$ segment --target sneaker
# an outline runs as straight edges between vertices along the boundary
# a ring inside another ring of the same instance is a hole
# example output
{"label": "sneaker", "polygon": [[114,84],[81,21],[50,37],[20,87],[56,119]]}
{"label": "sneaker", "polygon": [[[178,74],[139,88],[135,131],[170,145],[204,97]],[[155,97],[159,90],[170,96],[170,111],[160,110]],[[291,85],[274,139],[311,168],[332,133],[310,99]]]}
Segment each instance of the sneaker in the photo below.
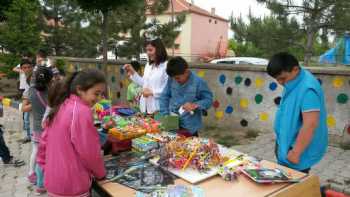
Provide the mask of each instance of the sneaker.
{"label": "sneaker", "polygon": [[11,158],[8,162],[4,162],[5,165],[10,165],[16,167],[20,167],[25,165],[25,162],[23,160],[15,159],[12,157]]}
{"label": "sneaker", "polygon": [[45,188],[37,187],[35,190],[34,194],[38,196],[42,195],[46,193],[46,189]]}
{"label": "sneaker", "polygon": [[37,178],[35,173],[33,173],[27,177],[28,181],[34,185],[36,184],[36,182]]}

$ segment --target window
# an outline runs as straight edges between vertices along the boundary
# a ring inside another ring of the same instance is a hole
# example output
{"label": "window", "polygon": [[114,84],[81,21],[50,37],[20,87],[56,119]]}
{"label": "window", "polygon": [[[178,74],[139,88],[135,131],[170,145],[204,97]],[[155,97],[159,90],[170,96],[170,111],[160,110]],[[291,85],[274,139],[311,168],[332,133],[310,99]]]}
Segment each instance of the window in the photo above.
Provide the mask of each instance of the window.
{"label": "window", "polygon": [[209,23],[211,23],[212,19],[209,19]]}
{"label": "window", "polygon": [[215,20],[215,24],[217,24],[217,20]]}

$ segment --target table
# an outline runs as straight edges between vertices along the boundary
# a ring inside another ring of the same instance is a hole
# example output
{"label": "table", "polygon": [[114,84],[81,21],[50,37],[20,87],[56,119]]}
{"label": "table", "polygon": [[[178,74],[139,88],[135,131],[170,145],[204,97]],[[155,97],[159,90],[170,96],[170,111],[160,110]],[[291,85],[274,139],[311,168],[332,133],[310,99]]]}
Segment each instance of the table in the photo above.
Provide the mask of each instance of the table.
{"label": "table", "polygon": [[[317,197],[321,196],[320,191],[320,185],[318,177],[314,175],[309,175],[284,167],[269,161],[264,160],[260,163],[264,167],[271,168],[278,167],[284,170],[295,178],[301,178],[301,182],[297,183],[264,184],[264,185],[255,183],[244,175],[240,175],[236,181],[232,182],[226,182],[218,175],[195,185],[203,189],[206,197],[230,197],[234,196],[247,197],[262,197],[266,196],[277,197]],[[114,197],[122,197],[135,196],[136,191],[132,189],[117,183],[107,183],[99,182],[98,186],[111,196]],[[175,184],[192,185],[181,179],[175,180]]]}

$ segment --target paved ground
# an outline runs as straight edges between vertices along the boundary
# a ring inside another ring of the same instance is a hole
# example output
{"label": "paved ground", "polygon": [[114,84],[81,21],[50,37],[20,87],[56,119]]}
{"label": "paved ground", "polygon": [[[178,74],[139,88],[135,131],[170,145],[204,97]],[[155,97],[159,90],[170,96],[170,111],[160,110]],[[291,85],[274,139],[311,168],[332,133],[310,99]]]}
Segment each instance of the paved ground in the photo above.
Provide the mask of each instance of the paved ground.
{"label": "paved ground", "polygon": [[[329,147],[327,154],[323,160],[316,166],[312,169],[311,173],[318,175],[320,178],[322,185],[326,185],[337,191],[346,193],[350,195],[350,150],[346,151],[335,147]],[[20,168],[7,167],[0,165],[0,197],[24,197],[35,196],[33,192],[33,187],[27,182],[26,178],[28,170],[28,164]],[[14,156],[24,160],[28,163],[31,149],[30,143],[24,145],[17,142],[17,140],[22,138],[21,119],[21,114],[16,110],[12,108],[5,108],[4,113],[4,117],[0,119],[0,124],[5,125],[5,139],[9,147],[11,152]],[[273,149],[274,147],[274,141],[272,132],[267,134],[263,134],[256,138],[256,140],[252,143],[245,145],[233,146],[237,149],[241,151],[257,157],[272,161],[275,161]]]}

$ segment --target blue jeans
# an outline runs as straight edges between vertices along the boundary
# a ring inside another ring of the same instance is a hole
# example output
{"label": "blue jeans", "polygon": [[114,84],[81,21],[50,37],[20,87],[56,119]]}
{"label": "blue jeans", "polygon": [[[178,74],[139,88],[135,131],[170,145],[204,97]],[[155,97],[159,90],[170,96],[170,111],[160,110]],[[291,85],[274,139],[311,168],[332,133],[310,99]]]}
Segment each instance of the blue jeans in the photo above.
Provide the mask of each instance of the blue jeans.
{"label": "blue jeans", "polygon": [[26,137],[29,139],[31,138],[30,123],[30,113],[28,112],[23,112],[23,129],[26,133]]}

